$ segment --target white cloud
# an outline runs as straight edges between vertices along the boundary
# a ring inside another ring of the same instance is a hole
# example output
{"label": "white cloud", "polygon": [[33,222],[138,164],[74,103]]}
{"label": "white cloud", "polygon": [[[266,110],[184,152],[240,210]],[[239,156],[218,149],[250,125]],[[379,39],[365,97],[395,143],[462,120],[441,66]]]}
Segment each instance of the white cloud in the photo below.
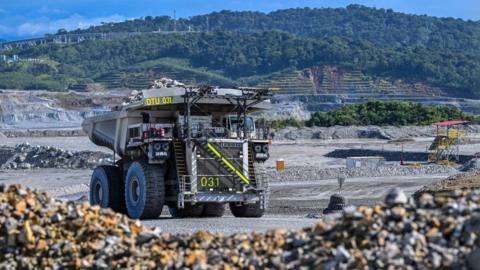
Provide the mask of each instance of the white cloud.
{"label": "white cloud", "polygon": [[55,8],[49,8],[48,6],[44,5],[38,10],[40,12],[38,13],[49,14],[56,13],[60,13],[64,12],[63,10]]}
{"label": "white cloud", "polygon": [[4,25],[1,25],[0,23],[0,34],[6,34],[11,32],[11,29],[8,27]]}
{"label": "white cloud", "polygon": [[44,18],[34,21],[22,23],[17,29],[17,34],[20,36],[31,36],[43,34],[48,33],[55,33],[59,29],[64,28],[68,30],[73,30],[79,28],[86,28],[93,25],[98,25],[104,22],[117,22],[126,20],[127,19],[123,16],[116,14],[109,16],[103,17],[87,18],[78,14],[74,14],[69,17],[55,20],[51,20]]}

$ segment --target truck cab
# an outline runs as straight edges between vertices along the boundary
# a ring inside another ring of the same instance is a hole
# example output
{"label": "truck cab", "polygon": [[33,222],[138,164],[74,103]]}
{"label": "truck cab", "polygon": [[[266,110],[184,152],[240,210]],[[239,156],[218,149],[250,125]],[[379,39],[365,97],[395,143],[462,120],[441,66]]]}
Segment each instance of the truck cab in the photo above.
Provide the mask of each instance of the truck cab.
{"label": "truck cab", "polygon": [[232,138],[240,138],[244,137],[243,131],[244,129],[244,125],[246,126],[247,134],[246,132],[246,137],[251,138],[255,138],[255,122],[253,117],[252,116],[248,116],[243,118],[239,118],[238,116],[234,115],[229,115],[225,117],[225,125],[229,131],[229,137]]}

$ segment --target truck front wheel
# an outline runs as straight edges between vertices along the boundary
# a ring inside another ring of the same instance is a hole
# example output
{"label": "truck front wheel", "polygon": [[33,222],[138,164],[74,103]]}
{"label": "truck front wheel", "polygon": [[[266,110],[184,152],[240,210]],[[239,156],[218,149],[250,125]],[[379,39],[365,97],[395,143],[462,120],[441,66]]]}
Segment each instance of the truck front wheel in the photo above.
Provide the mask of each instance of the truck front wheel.
{"label": "truck front wheel", "polygon": [[104,165],[102,166],[98,166],[93,172],[90,183],[90,187],[89,198],[90,204],[94,205],[98,205],[103,208],[110,208],[115,211],[121,213],[125,213],[124,190],[123,183],[120,170],[117,166],[112,166]]}
{"label": "truck front wheel", "polygon": [[132,218],[141,219],[157,218],[161,214],[165,200],[165,194],[164,171],[162,166],[156,165],[151,165],[143,161],[141,162],[133,162],[128,169],[125,181],[125,201],[128,215]]}

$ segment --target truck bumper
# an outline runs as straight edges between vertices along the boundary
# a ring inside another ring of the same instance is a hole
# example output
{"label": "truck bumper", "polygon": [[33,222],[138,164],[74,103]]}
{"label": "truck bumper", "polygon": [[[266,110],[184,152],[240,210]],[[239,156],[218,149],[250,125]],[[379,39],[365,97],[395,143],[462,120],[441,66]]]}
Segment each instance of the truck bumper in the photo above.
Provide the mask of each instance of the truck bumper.
{"label": "truck bumper", "polygon": [[208,193],[200,192],[202,193],[197,193],[196,198],[197,202],[252,202],[252,203],[260,200],[260,196],[257,194],[249,194],[235,193],[231,194],[219,193]]}
{"label": "truck bumper", "polygon": [[262,206],[266,207],[266,201],[267,199],[263,191],[259,191],[256,193],[225,193],[203,192],[199,192],[190,195],[186,194],[179,194],[178,202],[178,206],[183,209],[185,202],[194,203],[227,203],[231,202],[246,203],[255,203],[259,202]]}

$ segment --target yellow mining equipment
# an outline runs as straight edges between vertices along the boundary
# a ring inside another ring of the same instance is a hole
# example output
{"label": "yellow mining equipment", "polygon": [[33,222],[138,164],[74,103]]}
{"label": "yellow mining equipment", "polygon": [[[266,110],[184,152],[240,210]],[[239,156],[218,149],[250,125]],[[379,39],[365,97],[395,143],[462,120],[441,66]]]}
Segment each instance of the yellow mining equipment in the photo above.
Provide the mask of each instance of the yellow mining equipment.
{"label": "yellow mining equipment", "polygon": [[454,161],[458,161],[459,157],[459,146],[461,138],[465,137],[466,133],[462,128],[468,123],[466,121],[458,120],[452,120],[448,121],[432,123],[437,126],[437,131],[436,136],[429,148],[428,162],[432,163],[436,163],[440,165],[446,165],[451,166],[458,164]]}

